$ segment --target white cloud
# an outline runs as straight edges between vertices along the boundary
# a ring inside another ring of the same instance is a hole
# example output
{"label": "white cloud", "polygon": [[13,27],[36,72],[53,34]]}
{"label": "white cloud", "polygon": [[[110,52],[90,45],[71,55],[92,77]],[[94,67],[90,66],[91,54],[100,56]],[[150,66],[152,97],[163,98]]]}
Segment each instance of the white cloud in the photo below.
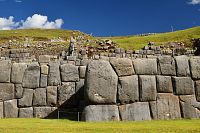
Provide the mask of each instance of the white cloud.
{"label": "white cloud", "polygon": [[188,3],[190,4],[197,5],[195,4],[200,4],[200,0],[192,0]]}
{"label": "white cloud", "polygon": [[23,1],[21,0],[15,0],[16,3],[21,3]]}
{"label": "white cloud", "polygon": [[39,15],[40,14],[35,14],[31,17],[29,17],[25,20],[26,21],[22,20],[18,22],[16,22],[15,23],[13,15],[8,18],[0,18],[0,30],[4,30],[19,29],[25,29],[34,28],[51,29],[57,29],[61,28],[64,22],[62,19],[57,19],[54,21],[49,21],[47,16]]}

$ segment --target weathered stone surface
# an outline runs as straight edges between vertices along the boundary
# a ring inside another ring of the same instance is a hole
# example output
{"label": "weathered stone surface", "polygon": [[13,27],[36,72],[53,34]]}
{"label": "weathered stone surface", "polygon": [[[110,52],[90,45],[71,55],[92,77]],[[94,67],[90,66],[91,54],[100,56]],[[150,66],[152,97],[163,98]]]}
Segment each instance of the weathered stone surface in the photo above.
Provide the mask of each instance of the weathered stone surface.
{"label": "weathered stone surface", "polygon": [[22,86],[22,84],[15,84],[15,98],[18,99],[22,98],[23,96],[23,90],[24,90]]}
{"label": "weathered stone surface", "polygon": [[40,81],[40,87],[43,88],[47,87],[47,75],[41,74]]}
{"label": "weathered stone surface", "polygon": [[25,71],[24,73],[23,82],[23,87],[28,88],[37,88],[39,87],[40,79],[40,67],[38,63],[33,63],[29,65],[28,66]]}
{"label": "weathered stone surface", "polygon": [[3,106],[3,102],[0,102],[0,118],[3,118],[5,116],[3,115],[4,113],[3,109],[4,111]]}
{"label": "weathered stone surface", "polygon": [[196,92],[196,97],[197,101],[199,101],[200,103],[200,80],[199,80],[195,82],[195,86],[196,90],[195,88]]}
{"label": "weathered stone surface", "polygon": [[159,56],[158,59],[158,69],[160,69],[161,74],[164,75],[175,76],[176,75],[176,71],[175,62],[174,58],[173,58],[169,56]]}
{"label": "weathered stone surface", "polygon": [[144,102],[149,101],[155,101],[156,99],[156,93],[157,95],[156,86],[156,80],[155,76],[140,75],[139,77],[140,93],[140,101]]}
{"label": "weathered stone surface", "polygon": [[52,106],[56,106],[57,102],[57,87],[55,86],[48,86],[47,89],[47,105]]}
{"label": "weathered stone surface", "polygon": [[48,66],[43,64],[42,66],[41,64],[41,74],[48,75],[49,69],[49,67]]}
{"label": "weathered stone surface", "polygon": [[19,111],[19,118],[33,118],[33,108],[31,107],[27,108],[20,108]]}
{"label": "weathered stone surface", "polygon": [[34,107],[34,117],[39,118],[43,118],[47,117],[58,108],[54,107]]}
{"label": "weathered stone surface", "polygon": [[179,95],[190,95],[194,94],[194,84],[191,78],[187,77],[173,77],[172,80],[173,78],[174,89],[176,94]]}
{"label": "weathered stone surface", "polygon": [[118,76],[129,76],[135,74],[133,67],[132,62],[130,59],[126,58],[110,58],[110,62],[116,72]]}
{"label": "weathered stone surface", "polygon": [[0,101],[2,101],[14,99],[14,84],[6,83],[0,83]]}
{"label": "weathered stone surface", "polygon": [[85,78],[86,70],[86,66],[80,66],[79,68],[79,72],[80,78]]}
{"label": "weathered stone surface", "polygon": [[65,104],[65,101],[66,103],[68,99],[69,100],[75,93],[75,82],[64,82],[62,86],[58,87],[58,105],[60,106],[64,104]]}
{"label": "weathered stone surface", "polygon": [[118,81],[118,77],[112,68],[109,62],[108,61],[98,60],[100,61],[93,60],[95,61],[91,61],[91,62],[88,66],[88,70],[86,74],[86,81],[87,79],[85,91],[86,91],[86,97],[90,102],[98,104],[107,103],[116,103],[117,85]]}
{"label": "weathered stone surface", "polygon": [[189,61],[187,56],[179,56],[175,57],[175,58],[177,69],[177,76],[181,77],[185,77],[190,76],[190,74]]}
{"label": "weathered stone surface", "polygon": [[147,102],[135,102],[137,103],[123,105],[119,106],[119,111],[122,121],[138,121],[147,120],[151,120],[149,105],[149,103]]}
{"label": "weathered stone surface", "polygon": [[48,82],[48,86],[56,86],[61,84],[60,73],[59,67],[59,63],[57,62],[50,62],[49,65],[49,69]]}
{"label": "weathered stone surface", "polygon": [[15,98],[14,100],[4,101],[4,117],[7,118],[17,118],[18,116],[18,114],[17,101]]}
{"label": "weathered stone surface", "polygon": [[79,90],[84,88],[85,79],[84,81],[84,79],[80,79],[80,81],[78,82],[76,82],[76,92],[80,91]]}
{"label": "weathered stone surface", "polygon": [[46,104],[46,88],[38,88],[34,90],[33,101],[33,105],[36,106],[45,106]]}
{"label": "weathered stone surface", "polygon": [[200,79],[200,58],[198,57],[193,58],[195,57],[191,58],[190,60],[191,72],[193,80],[194,79]]}
{"label": "weathered stone surface", "polygon": [[79,81],[79,74],[78,67],[74,65],[70,64],[65,64],[60,66],[61,72],[61,78],[63,82],[78,81]]}
{"label": "weathered stone surface", "polygon": [[39,63],[49,63],[50,61],[50,56],[48,55],[40,55],[39,58]]}
{"label": "weathered stone surface", "polygon": [[0,82],[3,83],[9,83],[10,81],[11,66],[11,61],[7,60],[2,60],[4,61],[0,61]]}
{"label": "weathered stone surface", "polygon": [[18,106],[21,107],[28,107],[32,106],[33,92],[35,91],[31,89],[24,89],[23,98],[19,99],[18,102]]}
{"label": "weathered stone surface", "polygon": [[172,93],[173,91],[172,81],[170,76],[164,76],[158,75],[156,76],[157,86],[157,92],[160,93]]}
{"label": "weathered stone surface", "polygon": [[157,74],[157,60],[155,59],[136,59],[134,60],[133,61],[133,62],[136,74],[143,75],[150,75]]}
{"label": "weathered stone surface", "polygon": [[134,101],[139,101],[139,91],[138,80],[138,76],[136,75],[131,75],[133,76],[121,77],[119,78],[118,91],[119,100],[122,104],[136,102]]}
{"label": "weathered stone surface", "polygon": [[26,67],[27,69],[27,64],[23,63],[13,63],[12,66],[11,81],[13,83],[22,83],[23,78]]}
{"label": "weathered stone surface", "polygon": [[118,121],[120,120],[119,115],[118,107],[115,105],[88,105],[90,106],[86,106],[83,112],[82,116],[82,120],[87,121]]}

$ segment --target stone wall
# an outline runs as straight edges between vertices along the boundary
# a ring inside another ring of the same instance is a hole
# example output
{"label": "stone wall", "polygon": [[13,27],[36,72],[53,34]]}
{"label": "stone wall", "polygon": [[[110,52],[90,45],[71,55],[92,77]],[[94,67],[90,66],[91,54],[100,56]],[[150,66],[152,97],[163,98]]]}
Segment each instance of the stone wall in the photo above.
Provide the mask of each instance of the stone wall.
{"label": "stone wall", "polygon": [[45,57],[40,57],[39,62],[23,63],[11,63],[11,61],[7,60],[0,61],[0,118],[28,118],[37,117],[41,118],[53,116],[61,109],[76,109],[81,112],[83,108],[82,120],[89,121],[125,121],[129,120],[134,121],[157,119],[200,118],[200,57],[193,57],[179,56],[175,57],[167,56],[161,56],[157,58],[132,59],[126,58],[117,58],[113,57],[109,58],[102,58],[99,60],[76,60],[72,59],[67,61],[52,61],[44,56]]}

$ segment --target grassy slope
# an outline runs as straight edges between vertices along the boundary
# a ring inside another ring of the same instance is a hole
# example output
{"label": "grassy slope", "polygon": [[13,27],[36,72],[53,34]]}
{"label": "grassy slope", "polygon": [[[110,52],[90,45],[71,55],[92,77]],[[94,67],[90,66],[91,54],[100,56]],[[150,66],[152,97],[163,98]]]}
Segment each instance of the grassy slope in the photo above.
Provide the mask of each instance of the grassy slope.
{"label": "grassy slope", "polygon": [[120,132],[130,133],[134,132],[145,133],[160,133],[164,132],[165,133],[169,132],[182,133],[192,132],[197,133],[195,132],[200,132],[200,120],[178,120],[160,121],[156,121],[134,122],[101,122],[97,123],[93,122],[90,123],[86,122],[73,122],[68,120],[64,120],[36,119],[1,119],[0,122],[0,133],[53,133],[65,133],[70,132],[68,133],[75,132],[79,133],[81,132],[92,133],[101,132],[108,133],[117,132],[122,133]]}
{"label": "grassy slope", "polygon": [[194,27],[189,29],[177,31],[176,32],[162,33],[154,35],[148,36],[141,36],[143,37],[135,36],[127,36],[111,37],[107,37],[102,39],[110,39],[118,43],[120,48],[121,47],[127,49],[140,49],[144,46],[148,44],[148,42],[155,42],[159,45],[163,43],[175,41],[180,41],[185,42],[188,44],[186,45],[191,45],[189,41],[190,39],[195,38],[200,38],[200,27]]}

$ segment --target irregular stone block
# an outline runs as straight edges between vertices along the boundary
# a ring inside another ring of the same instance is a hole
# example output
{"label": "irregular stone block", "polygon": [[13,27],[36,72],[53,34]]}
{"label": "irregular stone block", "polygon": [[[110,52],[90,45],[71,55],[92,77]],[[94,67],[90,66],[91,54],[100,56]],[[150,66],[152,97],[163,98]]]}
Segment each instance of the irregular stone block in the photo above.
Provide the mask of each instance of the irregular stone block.
{"label": "irregular stone block", "polygon": [[55,86],[48,86],[47,89],[47,105],[52,106],[56,106],[57,104],[57,87]]}
{"label": "irregular stone block", "polygon": [[149,107],[149,103],[147,102],[135,102],[137,103],[123,105],[119,106],[119,111],[122,121],[138,121],[147,120],[151,120],[150,110]]}
{"label": "irregular stone block", "polygon": [[34,117],[39,118],[43,118],[47,117],[58,108],[56,107],[34,107]]}
{"label": "irregular stone block", "polygon": [[0,102],[0,118],[3,118],[5,116],[3,115],[4,113],[3,109],[4,111],[3,106],[3,102]]}
{"label": "irregular stone block", "polygon": [[9,83],[10,81],[11,66],[11,61],[9,60],[2,60],[4,61],[0,61],[0,82],[3,83]]}
{"label": "irregular stone block", "polygon": [[23,98],[19,99],[18,102],[18,106],[21,107],[28,107],[32,106],[33,92],[35,91],[31,89],[24,89],[24,91]]}
{"label": "irregular stone block", "polygon": [[7,118],[17,118],[18,116],[18,114],[17,101],[15,98],[14,100],[4,101],[4,117]]}
{"label": "irregular stone block", "polygon": [[192,78],[195,79],[200,79],[200,58],[199,57],[195,57],[194,59],[194,57],[190,59],[190,63]]}
{"label": "irregular stone block", "polygon": [[22,84],[15,84],[15,98],[18,99],[22,98],[23,96],[23,90],[24,90],[22,86]]}
{"label": "irregular stone block", "polygon": [[48,75],[49,69],[50,68],[46,65],[41,65],[41,74]]}
{"label": "irregular stone block", "polygon": [[157,60],[155,59],[136,59],[134,60],[133,61],[133,62],[136,74],[143,75],[152,75],[157,74]]}
{"label": "irregular stone block", "polygon": [[186,56],[179,56],[175,57],[175,58],[177,70],[177,76],[180,77],[185,77],[190,76],[190,71],[188,57]]}
{"label": "irregular stone block", "polygon": [[85,78],[86,68],[86,66],[79,66],[79,74],[80,78]]}
{"label": "irregular stone block", "polygon": [[129,76],[135,74],[133,67],[132,62],[130,59],[126,58],[110,58],[110,62],[118,76]]}
{"label": "irregular stone block", "polygon": [[164,76],[158,75],[156,76],[157,86],[157,92],[160,93],[172,93],[173,91],[172,81],[170,76]]}
{"label": "irregular stone block", "polygon": [[[84,88],[84,84],[85,80],[84,79],[80,79],[80,81],[78,82],[76,82],[76,92],[80,91],[79,90]],[[83,93],[84,93],[84,92],[83,91]]]}
{"label": "irregular stone block", "polygon": [[74,65],[70,64],[65,64],[60,66],[61,72],[61,78],[63,82],[75,81],[79,81],[79,74],[78,67]]}
{"label": "irregular stone block", "polygon": [[40,67],[38,63],[33,63],[29,65],[28,66],[25,71],[24,74],[23,80],[23,84],[22,84],[24,88],[37,88],[39,87],[40,79]]}
{"label": "irregular stone block", "polygon": [[56,86],[61,84],[60,73],[59,67],[59,63],[57,62],[50,62],[49,65],[49,69],[48,82],[48,86]]}
{"label": "irregular stone block", "polygon": [[88,65],[86,76],[86,80],[87,80],[85,88],[86,93],[86,99],[93,103],[99,104],[106,103],[116,103],[117,87],[118,81],[118,77],[108,61],[98,60],[100,61],[95,60],[94,61],[90,61],[92,62]]}
{"label": "irregular stone block", "polygon": [[39,63],[49,63],[51,58],[50,57],[49,55],[40,55],[39,58]]}
{"label": "irregular stone block", "polygon": [[45,106],[46,104],[46,88],[39,88],[35,89],[33,97],[33,105],[36,106]]}
{"label": "irregular stone block", "polygon": [[118,121],[120,120],[119,115],[118,107],[115,105],[88,105],[90,106],[86,106],[83,112],[82,116],[82,120],[87,121]]}
{"label": "irregular stone block", "polygon": [[40,81],[40,87],[43,88],[47,87],[47,75],[41,74]]}
{"label": "irregular stone block", "polygon": [[140,75],[139,77],[140,93],[140,101],[144,102],[149,101],[155,101],[156,99],[156,93],[157,95],[156,88],[156,80],[155,76]]}
{"label": "irregular stone block", "polygon": [[196,92],[196,97],[197,101],[199,101],[200,103],[200,80],[199,80],[195,82]]}
{"label": "irregular stone block", "polygon": [[121,77],[119,78],[118,91],[119,100],[122,104],[136,102],[134,101],[139,101],[139,93],[138,80],[138,76],[136,75],[132,75],[134,76]]}
{"label": "irregular stone block", "polygon": [[13,63],[12,66],[11,81],[13,83],[22,83],[23,78],[25,70],[26,70],[27,66],[27,64],[23,63]]}
{"label": "irregular stone block", "polygon": [[169,56],[159,56],[158,59],[158,66],[162,75],[176,76],[174,75],[176,75],[176,71],[175,62],[174,58],[173,58]]}
{"label": "irregular stone block", "polygon": [[19,111],[19,118],[33,118],[33,108],[31,107],[27,108],[20,108]]}
{"label": "irregular stone block", "polygon": [[10,100],[14,99],[14,84],[6,83],[0,83],[0,101]]}
{"label": "irregular stone block", "polygon": [[190,95],[194,94],[194,84],[191,78],[187,77],[173,77],[172,80],[173,78],[174,89],[176,94],[179,95]]}

